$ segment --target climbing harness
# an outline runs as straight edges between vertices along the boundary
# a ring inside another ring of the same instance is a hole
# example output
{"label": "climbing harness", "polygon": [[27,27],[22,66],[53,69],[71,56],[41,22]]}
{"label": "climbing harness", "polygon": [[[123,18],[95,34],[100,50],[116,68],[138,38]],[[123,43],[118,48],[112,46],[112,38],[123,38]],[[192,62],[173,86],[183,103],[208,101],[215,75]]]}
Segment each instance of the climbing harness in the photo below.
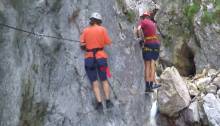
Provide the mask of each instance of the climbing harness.
{"label": "climbing harness", "polygon": [[154,36],[148,36],[144,38],[145,41],[150,40],[157,40],[158,38],[156,35]]}
{"label": "climbing harness", "polygon": [[160,51],[159,48],[153,48],[143,47],[143,51],[148,52],[153,52],[151,51],[158,52]]}
{"label": "climbing harness", "polygon": [[[96,64],[98,64],[96,56],[97,52],[102,51],[105,49],[103,48],[95,48],[93,49],[86,49],[87,52],[92,52],[93,54],[94,63],[97,67],[98,65]],[[111,75],[109,67],[104,66],[100,66],[99,68],[101,71],[105,71],[107,76],[108,76],[110,79]]]}
{"label": "climbing harness", "polygon": [[[92,49],[86,49],[87,52],[92,52],[93,54],[94,64],[97,65],[96,53],[100,51],[103,51],[105,49],[103,48],[96,48]],[[111,75],[109,67],[102,67],[101,65],[100,70],[105,70],[108,77],[111,77]],[[108,82],[110,86],[110,88],[111,88],[113,93],[115,97],[116,100],[117,98],[117,96],[114,90],[112,85],[109,81],[108,79]]]}
{"label": "climbing harness", "polygon": [[86,49],[87,52],[92,52],[93,53],[93,57],[96,62],[96,53],[99,51],[103,51],[105,49],[101,48],[95,48],[93,49]]}

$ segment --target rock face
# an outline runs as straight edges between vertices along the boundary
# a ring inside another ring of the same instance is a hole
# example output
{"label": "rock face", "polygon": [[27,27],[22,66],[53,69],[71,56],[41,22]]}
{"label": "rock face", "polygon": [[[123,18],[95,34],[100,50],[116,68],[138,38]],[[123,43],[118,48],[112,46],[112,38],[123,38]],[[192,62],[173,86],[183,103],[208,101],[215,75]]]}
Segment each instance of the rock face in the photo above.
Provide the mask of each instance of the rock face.
{"label": "rock face", "polygon": [[[130,90],[136,93],[144,92],[143,67],[141,54],[139,46],[133,38],[132,28],[133,24],[131,23],[135,17],[132,11],[123,12],[124,5],[125,3],[120,0],[46,0],[0,0],[0,22],[20,28],[42,34],[78,40],[81,31],[89,22],[90,12],[97,11],[103,15],[103,24],[108,30],[113,42],[112,46],[106,49],[110,56],[109,61],[113,77],[110,81],[118,99],[115,99],[113,93],[111,97],[115,105],[111,112],[101,115],[95,111],[93,103],[95,100],[91,87],[85,75],[83,53],[80,49],[78,42],[66,41],[37,36],[17,31],[0,26],[0,98],[0,126],[95,126],[136,126],[142,126],[147,119],[151,103],[150,98],[146,98],[141,95],[133,95]],[[69,16],[71,16],[72,23],[68,22]]]}
{"label": "rock face", "polygon": [[[113,77],[110,81],[117,98],[117,100],[112,93],[112,97],[115,107],[111,111],[102,115],[94,111],[94,96],[91,90],[91,86],[88,81],[85,75],[83,53],[79,47],[79,42],[73,41],[67,41],[33,35],[17,31],[0,26],[0,126],[86,126],[90,125],[95,126],[138,126],[147,125],[146,121],[148,117],[151,101],[150,99],[138,94],[144,90],[143,69],[143,63],[139,46],[134,38],[132,30],[136,23],[139,9],[144,8],[151,10],[155,8],[155,1],[159,4],[161,9],[156,16],[157,21],[160,28],[162,47],[161,63],[166,66],[170,66],[175,65],[182,75],[186,76],[193,74],[208,64],[212,67],[219,67],[219,25],[217,19],[209,24],[204,24],[204,8],[208,8],[209,12],[219,12],[216,5],[211,6],[210,1],[202,1],[201,5],[203,9],[191,8],[190,0],[130,0],[0,0],[0,22],[40,34],[50,35],[60,38],[79,40],[79,36],[85,26],[89,23],[88,19],[91,12],[96,11],[100,12],[103,16],[103,24],[108,30],[113,42],[112,46],[106,49],[110,56],[109,63]],[[159,92],[161,96],[159,100],[162,112],[167,113],[172,116],[187,106],[190,99],[185,84],[180,77],[176,69],[170,67],[162,77],[163,88]],[[219,84],[216,80],[213,84],[219,88]],[[194,97],[198,92],[191,92]],[[197,10],[192,12],[188,10]]]}
{"label": "rock face", "polygon": [[219,62],[220,58],[220,53],[219,49],[220,45],[220,26],[219,13],[220,12],[219,7],[219,2],[207,0],[198,1],[190,0],[157,0],[157,3],[164,9],[160,9],[156,17],[159,26],[162,34],[163,35],[161,39],[164,47],[162,51],[164,55],[161,58],[161,63],[167,66],[174,65],[180,71],[181,75],[187,76],[201,70],[205,67],[219,68],[220,66]]}
{"label": "rock face", "polygon": [[161,78],[161,82],[160,82],[162,86],[159,90],[158,93],[158,100],[159,108],[160,112],[169,116],[173,116],[188,106],[191,99],[185,82],[184,82],[176,68],[172,67],[170,68],[168,68],[162,73]]}
{"label": "rock face", "polygon": [[208,118],[210,125],[215,126],[220,126],[220,99],[215,97],[213,94],[207,94],[204,98],[204,102],[203,106],[206,114]]}
{"label": "rock face", "polygon": [[219,76],[215,78],[213,82],[213,84],[217,86],[219,90],[220,88],[220,76]]}

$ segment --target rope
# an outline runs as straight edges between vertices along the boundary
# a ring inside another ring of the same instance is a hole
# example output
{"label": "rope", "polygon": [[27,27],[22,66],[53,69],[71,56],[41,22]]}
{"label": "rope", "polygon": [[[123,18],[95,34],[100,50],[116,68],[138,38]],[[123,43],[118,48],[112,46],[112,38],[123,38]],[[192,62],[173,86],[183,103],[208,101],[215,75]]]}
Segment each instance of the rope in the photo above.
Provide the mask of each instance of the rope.
{"label": "rope", "polygon": [[7,27],[7,28],[22,32],[30,34],[37,36],[51,38],[55,39],[68,41],[75,42],[79,42],[81,41],[66,38],[58,37],[49,35],[41,34],[34,32],[29,31],[19,28],[12,26],[6,24],[0,23],[0,26]]}

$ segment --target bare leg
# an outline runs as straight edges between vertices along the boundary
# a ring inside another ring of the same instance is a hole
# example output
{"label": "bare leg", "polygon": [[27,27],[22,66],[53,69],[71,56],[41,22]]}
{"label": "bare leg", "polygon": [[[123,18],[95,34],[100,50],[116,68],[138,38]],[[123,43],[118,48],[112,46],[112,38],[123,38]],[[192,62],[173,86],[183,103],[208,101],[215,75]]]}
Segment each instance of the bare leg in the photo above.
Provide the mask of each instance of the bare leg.
{"label": "bare leg", "polygon": [[151,60],[150,67],[150,81],[155,82],[155,61],[153,60]]}
{"label": "bare leg", "polygon": [[145,61],[145,81],[150,81],[150,61]]}
{"label": "bare leg", "polygon": [[151,75],[150,79],[152,84],[153,82],[156,83],[152,85],[152,88],[155,89],[160,87],[161,85],[158,84],[156,80],[155,73],[156,75],[155,65],[155,61],[153,60],[151,60],[151,66],[150,64],[151,68],[151,72],[150,77]]}
{"label": "bare leg", "polygon": [[144,64],[144,78],[146,83],[148,79],[147,74],[148,73],[147,70],[147,61],[145,61]]}
{"label": "bare leg", "polygon": [[100,102],[102,101],[101,98],[100,92],[99,85],[98,81],[94,81],[93,84],[93,90],[97,101]]}
{"label": "bare leg", "polygon": [[104,93],[105,95],[105,97],[108,101],[110,98],[110,88],[109,84],[107,80],[103,81],[102,80]]}

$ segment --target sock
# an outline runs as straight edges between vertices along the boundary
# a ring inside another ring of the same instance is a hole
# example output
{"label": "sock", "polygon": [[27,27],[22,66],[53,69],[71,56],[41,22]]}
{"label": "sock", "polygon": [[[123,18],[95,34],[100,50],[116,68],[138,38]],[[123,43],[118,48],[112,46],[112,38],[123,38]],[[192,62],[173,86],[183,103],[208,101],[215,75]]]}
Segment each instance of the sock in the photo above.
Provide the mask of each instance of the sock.
{"label": "sock", "polygon": [[97,104],[102,104],[102,102],[97,101]]}
{"label": "sock", "polygon": [[147,80],[146,82],[146,86],[145,84],[147,90],[148,88],[149,90],[150,84]]}
{"label": "sock", "polygon": [[151,80],[150,85],[151,89],[153,86],[153,82]]}
{"label": "sock", "polygon": [[107,99],[106,102],[110,102],[110,99]]}

